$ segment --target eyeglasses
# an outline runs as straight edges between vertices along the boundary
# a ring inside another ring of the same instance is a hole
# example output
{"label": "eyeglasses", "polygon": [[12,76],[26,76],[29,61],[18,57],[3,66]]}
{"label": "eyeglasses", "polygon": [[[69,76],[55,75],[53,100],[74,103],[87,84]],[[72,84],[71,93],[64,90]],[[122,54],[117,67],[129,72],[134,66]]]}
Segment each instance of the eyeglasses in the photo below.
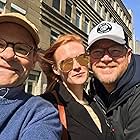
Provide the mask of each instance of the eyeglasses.
{"label": "eyeglasses", "polygon": [[112,47],[106,48],[95,48],[94,50],[94,47],[90,54],[92,58],[97,59],[99,59],[103,57],[106,51],[108,52],[109,56],[114,57],[118,57],[123,56],[127,49],[125,46],[119,45],[113,45]]}
{"label": "eyeglasses", "polygon": [[30,52],[35,48],[33,47],[32,47],[26,44],[22,43],[17,43],[7,42],[3,39],[0,39],[0,53],[1,53],[7,48],[8,44],[12,44],[13,47],[12,47],[15,54],[16,55],[20,57],[26,56],[30,54],[28,53],[32,53]]}
{"label": "eyeglasses", "polygon": [[78,56],[73,58],[69,58],[64,60],[60,62],[59,66],[60,70],[64,72],[68,72],[72,70],[73,68],[73,59],[74,59],[82,66],[86,66],[87,68],[89,61],[89,56],[86,54],[82,54]]}

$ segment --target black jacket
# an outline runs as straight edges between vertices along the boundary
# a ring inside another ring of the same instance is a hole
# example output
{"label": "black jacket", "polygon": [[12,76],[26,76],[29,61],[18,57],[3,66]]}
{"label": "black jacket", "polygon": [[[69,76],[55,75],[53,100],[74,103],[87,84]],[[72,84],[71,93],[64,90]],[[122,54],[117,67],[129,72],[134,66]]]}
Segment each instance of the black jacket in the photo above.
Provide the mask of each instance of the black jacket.
{"label": "black jacket", "polygon": [[138,55],[132,55],[132,58],[127,70],[119,81],[118,81],[116,89],[111,92],[113,93],[108,93],[103,86],[97,79],[93,78],[91,82],[90,92],[94,93],[95,95],[96,100],[100,108],[105,112],[108,119],[112,125],[114,132],[116,136],[116,140],[140,140],[140,56]]}
{"label": "black jacket", "polygon": [[[96,113],[98,116],[101,122],[103,134],[102,132],[101,134],[94,122],[91,118],[87,111],[82,105],[75,101],[75,100],[62,83],[58,83],[55,89],[57,92],[59,98],[65,107],[67,123],[68,126],[67,131],[68,129],[69,140],[113,140],[110,130],[110,129],[106,124],[106,122],[102,113],[98,108],[95,103],[95,101],[91,100],[91,98],[85,94],[85,98],[89,101],[90,105]],[[56,104],[56,101],[52,93],[47,93],[43,95],[42,96],[42,97],[50,101],[54,104]]]}

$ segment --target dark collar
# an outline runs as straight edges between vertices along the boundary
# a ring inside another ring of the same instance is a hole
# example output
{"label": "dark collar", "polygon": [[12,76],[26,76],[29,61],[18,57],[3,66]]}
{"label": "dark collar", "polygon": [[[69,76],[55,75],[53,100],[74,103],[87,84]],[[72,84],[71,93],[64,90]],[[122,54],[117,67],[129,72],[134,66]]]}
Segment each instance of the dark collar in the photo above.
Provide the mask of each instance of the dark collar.
{"label": "dark collar", "polygon": [[19,94],[21,98],[22,96],[21,92],[24,93],[24,88],[22,84],[22,86],[14,87],[6,87],[2,88],[1,86],[0,91],[0,98],[3,99],[3,98],[10,99],[15,99]]}
{"label": "dark collar", "polygon": [[[64,103],[66,104],[71,101],[75,101],[74,97],[73,97],[69,91],[68,91],[66,87],[63,83],[59,81],[55,86],[54,88],[56,92],[57,90],[58,95],[60,96],[60,100]],[[93,101],[91,97],[90,99],[90,95],[89,97],[83,88],[84,96],[89,103],[92,101]]]}

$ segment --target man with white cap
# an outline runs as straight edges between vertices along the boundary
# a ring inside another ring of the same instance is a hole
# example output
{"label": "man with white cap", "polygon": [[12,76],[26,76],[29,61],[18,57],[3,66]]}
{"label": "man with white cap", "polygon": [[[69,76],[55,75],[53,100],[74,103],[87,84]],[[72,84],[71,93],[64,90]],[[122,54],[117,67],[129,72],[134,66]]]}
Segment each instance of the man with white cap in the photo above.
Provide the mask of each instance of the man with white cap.
{"label": "man with white cap", "polygon": [[140,104],[139,106],[140,100],[140,75],[139,77],[140,69],[140,56],[133,54],[131,48],[127,44],[127,43],[123,29],[119,24],[105,21],[103,21],[94,28],[90,32],[88,40],[88,46],[87,50],[88,50],[90,54],[91,68],[93,73],[93,77],[90,82],[90,88],[91,92],[95,95],[95,99],[100,108],[101,108],[107,117],[109,123],[113,130],[117,140],[140,140]]}
{"label": "man with white cap", "polygon": [[28,20],[23,15],[16,13],[9,13],[5,14],[0,14],[0,140],[59,140],[60,138],[61,127],[58,116],[58,113],[54,107],[48,102],[44,100],[39,96],[35,96],[25,93],[24,88],[24,83],[30,72],[34,67],[36,60],[37,52],[39,40],[38,31],[36,27]]}

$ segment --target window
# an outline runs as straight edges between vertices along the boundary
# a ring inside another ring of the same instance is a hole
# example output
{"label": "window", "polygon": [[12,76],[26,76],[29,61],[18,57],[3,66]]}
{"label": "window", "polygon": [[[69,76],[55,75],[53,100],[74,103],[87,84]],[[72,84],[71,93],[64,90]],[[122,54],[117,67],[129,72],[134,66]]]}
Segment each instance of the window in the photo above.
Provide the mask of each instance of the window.
{"label": "window", "polygon": [[96,24],[92,23],[90,29],[91,30],[96,26],[94,25]]}
{"label": "window", "polygon": [[86,0],[88,4],[89,3],[90,5],[90,0]]}
{"label": "window", "polygon": [[132,29],[132,25],[130,20],[129,22],[129,26],[128,27],[131,31]]}
{"label": "window", "polygon": [[120,9],[120,16],[123,21],[124,15],[124,13],[122,9]]}
{"label": "window", "polygon": [[26,15],[26,10],[25,10],[22,8],[13,3],[11,3],[11,12],[17,12],[23,14],[21,15]]}
{"label": "window", "polygon": [[114,0],[108,0],[109,2],[112,6],[113,8],[114,6]]}
{"label": "window", "polygon": [[100,16],[102,6],[103,5],[99,2],[98,4],[97,11]]}
{"label": "window", "polygon": [[33,86],[32,82],[29,82],[28,80],[28,86],[27,93],[32,94],[32,90]]}
{"label": "window", "polygon": [[129,21],[130,20],[126,19],[126,25],[129,29]]}
{"label": "window", "polygon": [[110,13],[109,15],[109,21],[113,20],[112,19],[112,15]]}
{"label": "window", "polygon": [[71,15],[72,7],[72,2],[69,0],[66,1],[66,7],[65,16],[69,21],[71,19]]}
{"label": "window", "polygon": [[120,16],[120,9],[119,4],[117,4],[116,9],[118,15]]}
{"label": "window", "polygon": [[60,33],[57,31],[53,29],[52,31],[51,29],[51,31],[50,44],[51,44],[56,40]]}
{"label": "window", "polygon": [[129,45],[129,38],[126,32],[124,32],[126,44]]}
{"label": "window", "polygon": [[102,11],[102,16],[104,20],[106,20],[107,10],[105,7],[103,13]]}
{"label": "window", "polygon": [[76,25],[79,29],[80,27],[81,16],[81,12],[78,10],[76,10]]}
{"label": "window", "polygon": [[114,9],[114,0],[112,0],[111,3],[111,4]]}
{"label": "window", "polygon": [[124,23],[126,23],[126,19],[127,19],[126,15],[124,15]]}
{"label": "window", "polygon": [[89,32],[89,19],[85,17],[84,30],[84,32],[88,34]]}
{"label": "window", "polygon": [[114,22],[114,17],[112,16],[110,21],[113,22]]}
{"label": "window", "polygon": [[6,0],[0,0],[0,12],[1,14],[4,10],[5,4],[6,4]]}
{"label": "window", "polygon": [[53,0],[52,7],[53,7],[57,10],[60,11],[60,0]]}
{"label": "window", "polygon": [[40,72],[36,71],[31,71],[29,75],[29,76],[25,82],[25,91],[30,94],[35,94],[36,90],[36,86],[38,82],[40,74]]}
{"label": "window", "polygon": [[90,4],[93,9],[95,9],[95,4],[96,0],[90,0]]}

